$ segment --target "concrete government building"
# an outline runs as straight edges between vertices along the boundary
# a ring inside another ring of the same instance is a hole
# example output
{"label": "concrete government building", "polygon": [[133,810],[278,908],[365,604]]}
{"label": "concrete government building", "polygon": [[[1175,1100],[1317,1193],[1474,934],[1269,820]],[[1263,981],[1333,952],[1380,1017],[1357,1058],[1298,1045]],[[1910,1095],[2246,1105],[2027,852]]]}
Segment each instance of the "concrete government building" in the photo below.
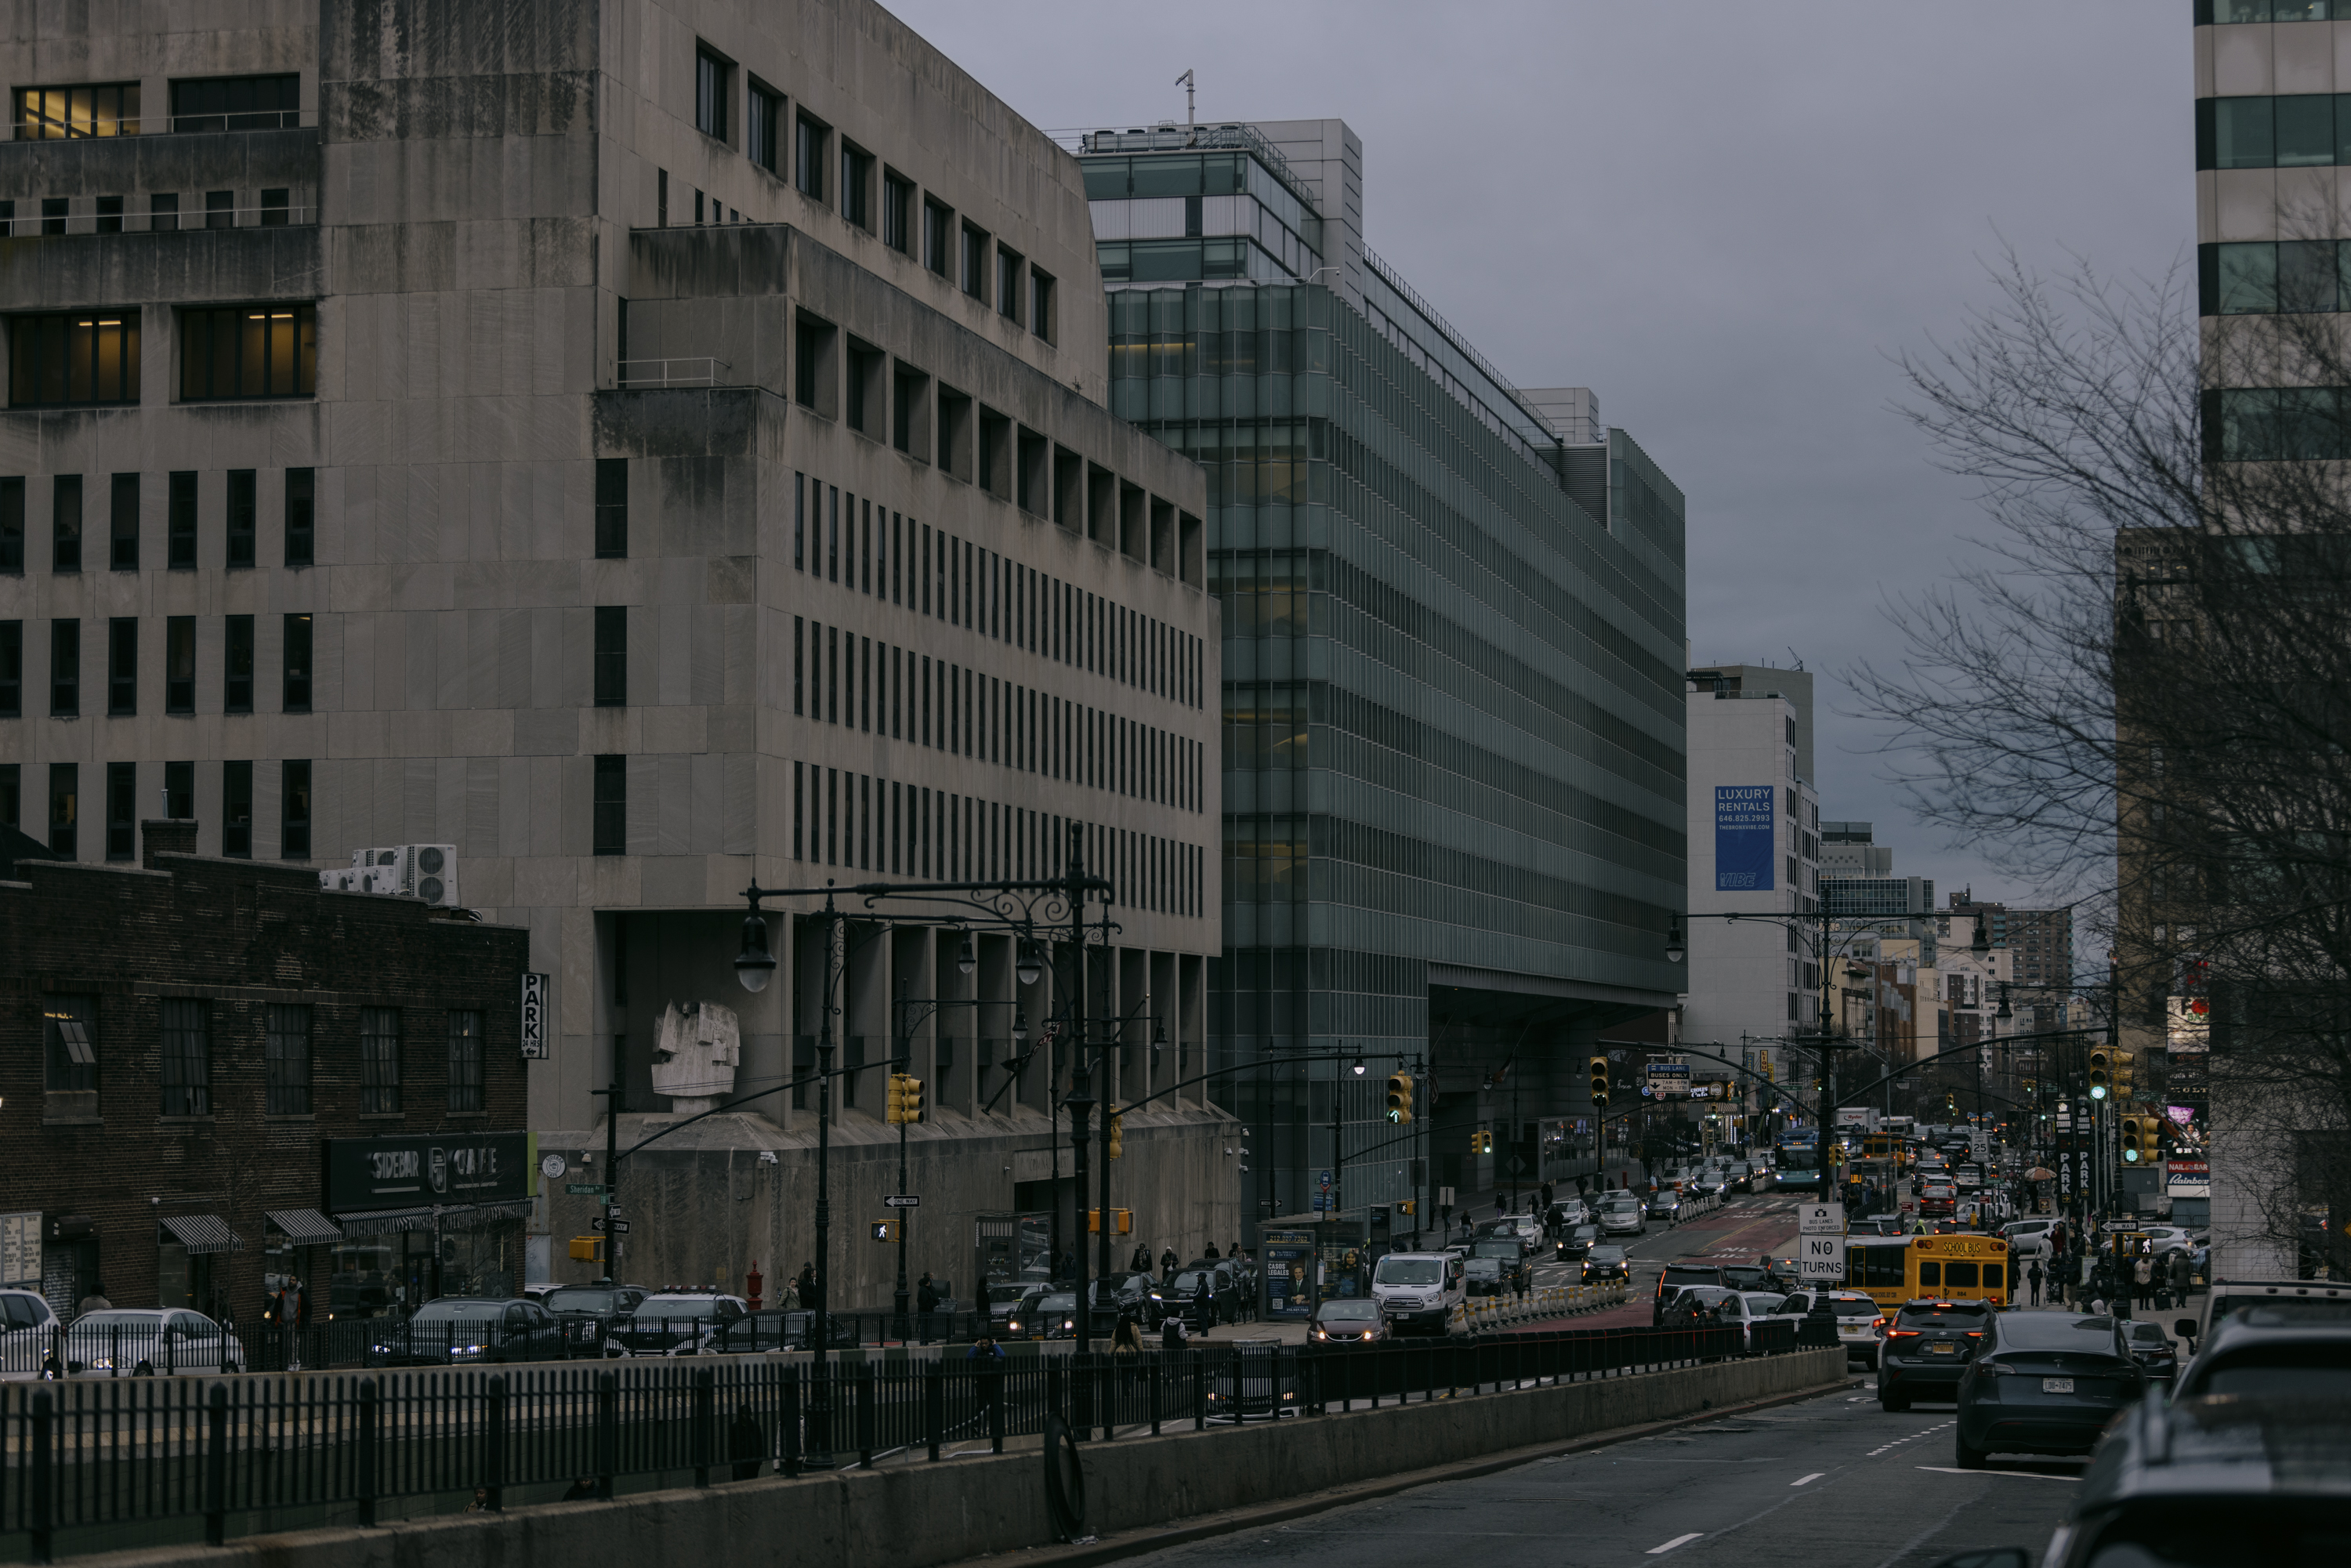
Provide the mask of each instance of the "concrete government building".
{"label": "concrete government building", "polygon": [[[0,295],[10,366],[0,424],[0,818],[69,861],[135,861],[140,818],[192,820],[199,856],[340,869],[360,849],[438,846],[443,900],[529,931],[528,969],[549,977],[546,1053],[528,1062],[528,1124],[577,1182],[602,1180],[601,1086],[621,1064],[623,1147],[675,1114],[651,1075],[656,1027],[670,1003],[718,1002],[739,1014],[738,1110],[711,1117],[628,1167],[626,1279],[737,1288],[754,1260],[778,1286],[810,1255],[818,1090],[782,1087],[814,1061],[822,979],[805,896],[770,901],[778,979],[756,996],[734,980],[745,886],[1052,874],[1073,824],[1118,893],[1089,1013],[1127,1021],[1093,1086],[1126,1103],[1204,1070],[1208,962],[1222,946],[1217,757],[1222,634],[1207,580],[1204,470],[1110,411],[1108,314],[1081,163],[878,6],[857,0],[262,0],[225,7],[146,3],[20,11],[1,49],[14,123],[0,157]],[[912,1134],[913,1260],[969,1296],[982,1221],[1071,1239],[1070,1160],[1048,1117],[1071,1067],[1050,965],[1028,987],[1000,931],[964,945],[938,906],[857,907],[840,991],[835,1107],[833,1305],[883,1301],[896,1260],[861,1233],[899,1181],[883,1081],[904,1032],[932,1113]],[[1128,1119],[1113,1197],[1154,1250],[1231,1244],[1240,1222],[1231,1121],[1194,1086]],[[529,1277],[594,1274],[565,1254],[590,1206],[541,1178]]]}

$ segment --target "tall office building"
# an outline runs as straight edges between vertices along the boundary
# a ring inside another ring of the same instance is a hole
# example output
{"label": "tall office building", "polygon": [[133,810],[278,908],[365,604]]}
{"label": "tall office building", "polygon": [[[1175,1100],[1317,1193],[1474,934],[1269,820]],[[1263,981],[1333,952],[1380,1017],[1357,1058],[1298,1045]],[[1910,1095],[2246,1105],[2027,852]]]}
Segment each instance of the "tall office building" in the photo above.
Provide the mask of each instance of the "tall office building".
{"label": "tall office building", "polygon": [[[1079,162],[893,18],[867,1],[253,0],[230,11],[155,5],[60,11],[0,46],[16,119],[0,157],[0,287],[12,367],[0,429],[0,806],[65,858],[128,859],[137,816],[193,818],[202,854],[342,867],[358,849],[429,847],[404,885],[528,927],[546,993],[528,1100],[542,1149],[601,1161],[599,1090],[622,1081],[624,1144],[662,1127],[674,1098],[740,1106],[632,1163],[633,1277],[725,1281],[805,1258],[816,1116],[831,1098],[835,1209],[857,1217],[897,1187],[897,1129],[883,1124],[885,1062],[905,1054],[932,1111],[914,1137],[918,1266],[968,1282],[977,1218],[1072,1213],[1069,1153],[1046,1134],[1075,1037],[1050,966],[1031,984],[1000,930],[964,946],[952,904],[853,901],[842,981],[828,995],[808,896],[770,900],[777,979],[756,996],[734,980],[747,887],[1053,875],[1074,827],[1116,894],[1085,1036],[1113,1041],[1093,1091],[1132,1103],[1200,1071],[1208,959],[1222,946],[1217,758],[1222,635],[1206,579],[1203,471],[1107,410],[1108,319]],[[1232,1240],[1231,1141],[1196,1086],[1129,1120],[1114,1201],[1179,1251]],[[835,1304],[876,1301],[893,1260],[868,1246],[836,1257]],[[443,1041],[395,1041],[384,1061],[437,1095]],[[534,1214],[539,1248],[587,1228],[559,1181]],[[847,1077],[799,1087],[828,1008]],[[728,1070],[716,1094],[679,1089],[678,1042]],[[320,1072],[359,1093],[359,1059],[331,1054]]]}
{"label": "tall office building", "polygon": [[[1520,392],[1364,244],[1364,149],[1343,121],[1326,120],[1099,131],[1078,142],[1111,309],[1112,407],[1207,469],[1211,586],[1225,604],[1223,811],[1227,946],[1213,977],[1211,1038],[1226,1064],[1276,1063],[1222,1092],[1254,1135],[1247,1198],[1253,1218],[1307,1211],[1331,1171],[1345,1211],[1449,1186],[1466,1196],[1552,1169],[1541,1127],[1588,1106],[1581,1056],[1614,1022],[1671,1003],[1681,978],[1663,950],[1683,882],[1683,496],[1623,430],[1604,430],[1588,389]],[[1384,1074],[1421,1060],[1434,1064],[1409,1132],[1383,1121]],[[1280,1058],[1321,1052],[1342,1058],[1280,1066]]]}

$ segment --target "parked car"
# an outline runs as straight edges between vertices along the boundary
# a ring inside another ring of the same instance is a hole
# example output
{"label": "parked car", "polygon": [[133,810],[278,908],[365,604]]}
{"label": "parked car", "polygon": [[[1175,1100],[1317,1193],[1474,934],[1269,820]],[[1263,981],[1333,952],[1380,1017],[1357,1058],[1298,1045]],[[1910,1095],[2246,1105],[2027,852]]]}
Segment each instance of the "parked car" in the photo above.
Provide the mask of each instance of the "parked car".
{"label": "parked car", "polygon": [[1356,1346],[1384,1343],[1392,1337],[1389,1327],[1376,1302],[1368,1297],[1341,1298],[1323,1302],[1314,1315],[1308,1336],[1311,1343],[1321,1344],[1342,1344]]}
{"label": "parked car", "polygon": [[600,1356],[620,1354],[616,1344],[608,1349],[614,1329],[626,1322],[649,1292],[633,1286],[569,1285],[557,1288],[540,1299],[538,1304],[553,1315],[563,1330],[568,1354],[577,1356]]}
{"label": "parked car", "polygon": [[37,1292],[26,1290],[0,1290],[0,1379],[30,1379],[41,1376],[53,1345],[53,1334],[59,1322],[47,1301]]}
{"label": "parked car", "polygon": [[[1863,1292],[1833,1289],[1828,1294],[1830,1309],[1835,1318],[1838,1340],[1846,1351],[1848,1363],[1857,1359],[1872,1371],[1877,1368],[1888,1323],[1876,1301]],[[1788,1293],[1782,1302],[1782,1313],[1801,1320],[1811,1312],[1813,1292],[1800,1291]]]}
{"label": "parked car", "polygon": [[718,1292],[668,1291],[645,1296],[607,1341],[631,1355],[668,1354],[696,1348],[749,1312],[742,1298]]}
{"label": "parked car", "polygon": [[244,1369],[245,1358],[237,1340],[206,1315],[182,1309],[110,1309],[83,1314],[65,1328],[62,1374],[71,1376],[139,1376],[235,1373]]}
{"label": "parked car", "polygon": [[[1887,1328],[1879,1360],[1877,1391],[1880,1406],[1889,1411],[1906,1410],[1913,1399],[1955,1397],[1959,1379],[1997,1313],[1990,1301],[1918,1301],[1906,1303]],[[2111,1320],[2096,1319],[2115,1340]],[[2070,1314],[2043,1314],[2071,1323]]]}
{"label": "parked car", "polygon": [[2115,1416],[2144,1396],[2149,1377],[2132,1355],[2117,1321],[2108,1317],[2028,1312],[1986,1314],[1975,1354],[1962,1363],[1957,1383],[1956,1462],[1960,1469],[1981,1469],[1989,1454],[1998,1451],[2065,1454],[2087,1452]]}
{"label": "parked car", "polygon": [[1623,1248],[1607,1245],[1593,1245],[1583,1259],[1582,1283],[1601,1284],[1612,1282],[1630,1282],[1629,1260]]}
{"label": "parked car", "polygon": [[542,1306],[520,1298],[444,1297],[424,1303],[404,1322],[385,1321],[368,1358],[371,1364],[384,1366],[461,1365],[563,1359],[569,1354],[564,1329]]}
{"label": "parked car", "polygon": [[[699,1347],[707,1354],[725,1354],[811,1350],[816,1313],[804,1309],[755,1312],[725,1323]],[[855,1319],[828,1314],[826,1342],[830,1349],[855,1349],[861,1343]]]}

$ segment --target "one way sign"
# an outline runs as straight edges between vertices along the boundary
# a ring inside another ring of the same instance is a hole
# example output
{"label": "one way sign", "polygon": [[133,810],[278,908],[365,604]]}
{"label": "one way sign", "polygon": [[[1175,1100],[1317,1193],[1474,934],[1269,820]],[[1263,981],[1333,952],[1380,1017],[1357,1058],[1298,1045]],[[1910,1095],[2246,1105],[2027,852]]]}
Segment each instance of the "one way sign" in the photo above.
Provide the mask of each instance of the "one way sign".
{"label": "one way sign", "polygon": [[608,1223],[602,1216],[596,1216],[590,1218],[590,1228],[599,1231],[610,1230],[612,1234],[628,1234],[631,1228],[631,1222],[623,1218],[615,1218]]}

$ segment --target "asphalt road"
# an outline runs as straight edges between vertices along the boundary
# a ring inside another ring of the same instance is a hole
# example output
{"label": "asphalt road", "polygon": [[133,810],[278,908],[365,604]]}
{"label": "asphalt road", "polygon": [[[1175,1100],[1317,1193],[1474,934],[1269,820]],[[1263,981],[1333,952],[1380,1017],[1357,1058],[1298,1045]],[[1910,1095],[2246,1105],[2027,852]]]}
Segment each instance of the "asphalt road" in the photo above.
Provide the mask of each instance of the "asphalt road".
{"label": "asphalt road", "polygon": [[[1624,1307],[1560,1321],[1558,1327],[1648,1326],[1658,1273],[1666,1262],[1687,1258],[1705,1258],[1722,1262],[1755,1263],[1764,1255],[1783,1256],[1794,1250],[1796,1198],[1783,1194],[1731,1195],[1721,1207],[1669,1228],[1655,1225],[1640,1239],[1619,1239],[1612,1244],[1625,1245],[1633,1268],[1630,1297]],[[1573,1283],[1580,1279],[1580,1268],[1540,1260],[1532,1271],[1536,1286]]]}
{"label": "asphalt road", "polygon": [[1858,1388],[1467,1480],[1442,1483],[1274,1527],[1240,1532],[1139,1559],[1155,1564],[1281,1563],[1346,1568],[1424,1568],[1430,1561],[1519,1560],[1567,1568],[1670,1560],[1722,1568],[1786,1568],[1794,1562],[1831,1568],[1917,1568],[1970,1547],[2019,1544],[2038,1556],[2073,1494],[2084,1460],[1996,1461],[1984,1472],[1956,1469],[1949,1406],[1888,1415]]}

